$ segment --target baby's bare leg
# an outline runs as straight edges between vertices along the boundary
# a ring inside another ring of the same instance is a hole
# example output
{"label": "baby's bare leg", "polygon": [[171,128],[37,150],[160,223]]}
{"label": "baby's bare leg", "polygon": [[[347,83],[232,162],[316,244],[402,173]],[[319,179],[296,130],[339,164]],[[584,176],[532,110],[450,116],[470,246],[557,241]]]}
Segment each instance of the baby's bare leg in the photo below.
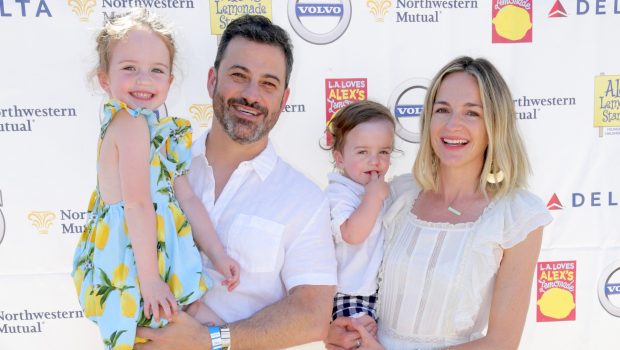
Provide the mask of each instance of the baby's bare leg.
{"label": "baby's bare leg", "polygon": [[190,304],[186,311],[193,317],[198,320],[201,324],[210,325],[222,325],[225,323],[214,311],[201,301],[198,300]]}

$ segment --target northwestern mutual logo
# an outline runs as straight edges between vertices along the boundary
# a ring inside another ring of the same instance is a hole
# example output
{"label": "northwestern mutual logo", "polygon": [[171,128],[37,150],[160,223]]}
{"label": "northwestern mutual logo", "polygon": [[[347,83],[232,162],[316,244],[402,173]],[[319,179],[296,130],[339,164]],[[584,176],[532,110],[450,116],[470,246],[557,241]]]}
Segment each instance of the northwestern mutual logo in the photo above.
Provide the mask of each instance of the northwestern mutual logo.
{"label": "northwestern mutual logo", "polygon": [[388,11],[392,5],[392,1],[388,0],[368,0],[366,4],[370,11],[375,17],[376,22],[384,22],[384,19],[388,12]]}
{"label": "northwestern mutual logo", "polygon": [[576,98],[572,97],[550,96],[537,97],[524,95],[514,100],[516,111],[516,117],[521,120],[526,120],[539,119],[545,110],[565,106],[572,106],[576,105]]}
{"label": "northwestern mutual logo", "polygon": [[45,0],[0,0],[0,17],[52,17],[51,11]]}
{"label": "northwestern mutual logo", "polygon": [[[478,9],[478,0],[455,1],[407,0],[396,0],[396,23],[433,23],[440,22],[442,19],[441,15],[445,12],[461,10]],[[456,16],[467,15],[463,13],[456,14]]]}
{"label": "northwestern mutual logo", "polygon": [[67,107],[37,107],[35,108],[13,105],[9,107],[0,106],[0,133],[5,132],[31,132],[36,121],[45,119],[48,120],[54,120],[66,118],[72,118],[77,116],[76,109]]}
{"label": "northwestern mutual logo", "polygon": [[67,2],[72,12],[83,22],[87,22],[89,19],[96,5],[96,0],[68,0]]}
{"label": "northwestern mutual logo", "polygon": [[7,312],[3,310],[0,310],[0,334],[44,333],[44,326],[46,321],[68,319],[84,318],[84,315],[82,311],[68,311],[64,310],[46,311],[35,311],[24,309],[23,311],[17,312]]}
{"label": "northwestern mutual logo", "polygon": [[51,229],[55,222],[57,217],[60,217],[60,228],[62,234],[78,234],[82,233],[87,217],[87,211],[77,211],[69,209],[61,209],[58,215],[51,211],[31,211],[27,217],[39,234],[49,234]]}

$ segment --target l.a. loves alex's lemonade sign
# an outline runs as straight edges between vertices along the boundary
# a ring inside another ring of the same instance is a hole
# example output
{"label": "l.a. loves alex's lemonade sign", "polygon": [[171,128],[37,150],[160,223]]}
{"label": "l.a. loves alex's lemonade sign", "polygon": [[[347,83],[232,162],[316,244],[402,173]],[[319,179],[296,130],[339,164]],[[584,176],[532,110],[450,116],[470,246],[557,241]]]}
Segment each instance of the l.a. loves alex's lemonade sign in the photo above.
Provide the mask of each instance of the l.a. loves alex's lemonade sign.
{"label": "l.a. loves alex's lemonade sign", "polygon": [[554,262],[538,262],[537,267],[537,322],[560,321],[576,320],[576,261],[556,261]]}

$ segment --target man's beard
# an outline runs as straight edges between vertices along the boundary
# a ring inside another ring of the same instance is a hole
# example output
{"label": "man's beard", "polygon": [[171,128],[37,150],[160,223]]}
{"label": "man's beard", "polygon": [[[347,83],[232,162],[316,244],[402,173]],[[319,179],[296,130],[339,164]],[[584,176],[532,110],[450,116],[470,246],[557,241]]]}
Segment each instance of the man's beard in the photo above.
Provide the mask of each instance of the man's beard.
{"label": "man's beard", "polygon": [[[215,117],[232,140],[240,144],[251,144],[256,142],[268,134],[278,120],[280,110],[270,114],[269,110],[257,102],[249,103],[245,98],[231,98],[225,101],[222,95],[221,96],[215,88],[213,102],[213,109]],[[231,114],[230,110],[234,108],[233,105],[247,106],[258,110],[262,115],[263,121],[257,120],[256,122],[238,118]]]}

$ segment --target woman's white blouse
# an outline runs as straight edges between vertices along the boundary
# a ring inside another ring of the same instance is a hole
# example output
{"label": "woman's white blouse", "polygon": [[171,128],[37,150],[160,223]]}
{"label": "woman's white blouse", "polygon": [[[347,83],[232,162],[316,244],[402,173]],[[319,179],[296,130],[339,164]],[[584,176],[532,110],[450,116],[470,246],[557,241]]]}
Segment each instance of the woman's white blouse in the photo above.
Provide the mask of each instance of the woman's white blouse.
{"label": "woman's white blouse", "polygon": [[430,349],[459,344],[482,337],[486,331],[494,283],[504,250],[512,247],[525,239],[530,232],[551,222],[552,218],[541,199],[526,190],[517,190],[513,194],[491,201],[480,217],[474,222],[455,224],[427,222],[419,219],[410,211],[421,190],[410,174],[395,178],[391,185],[391,196],[393,200],[384,217],[384,224],[386,228],[384,259],[380,277],[379,304],[379,340],[386,349]]}

